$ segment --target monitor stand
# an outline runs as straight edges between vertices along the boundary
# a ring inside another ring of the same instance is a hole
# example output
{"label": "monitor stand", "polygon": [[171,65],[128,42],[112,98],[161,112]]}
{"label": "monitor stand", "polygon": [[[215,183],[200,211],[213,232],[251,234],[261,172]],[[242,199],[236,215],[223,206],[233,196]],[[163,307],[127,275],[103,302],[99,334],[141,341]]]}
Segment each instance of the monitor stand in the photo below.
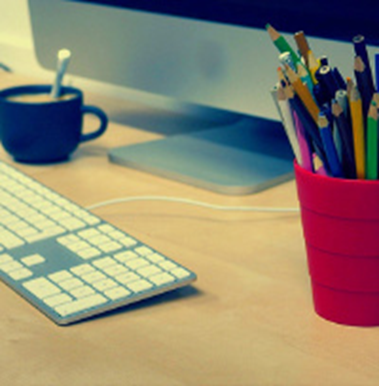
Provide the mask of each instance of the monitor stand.
{"label": "monitor stand", "polygon": [[116,148],[109,150],[109,158],[112,162],[147,172],[226,195],[246,195],[263,190],[293,178],[293,154],[280,122],[263,118],[240,115],[237,120],[227,120],[227,124],[194,132],[182,134],[175,134],[161,139]]}

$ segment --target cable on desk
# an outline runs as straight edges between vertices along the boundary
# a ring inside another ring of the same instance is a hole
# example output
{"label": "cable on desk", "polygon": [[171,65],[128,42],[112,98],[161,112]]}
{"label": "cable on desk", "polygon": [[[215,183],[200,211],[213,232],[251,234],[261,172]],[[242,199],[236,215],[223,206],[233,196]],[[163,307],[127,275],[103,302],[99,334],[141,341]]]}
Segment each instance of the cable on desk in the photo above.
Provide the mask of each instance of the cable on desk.
{"label": "cable on desk", "polygon": [[181,203],[186,204],[204,207],[210,209],[224,211],[243,211],[266,212],[293,212],[298,213],[300,208],[296,208],[274,207],[260,207],[238,206],[227,206],[211,204],[203,202],[190,199],[173,197],[161,196],[133,196],[131,197],[126,197],[113,199],[94,204],[86,207],[86,209],[91,210],[104,206],[111,205],[128,202],[137,201],[161,201]]}

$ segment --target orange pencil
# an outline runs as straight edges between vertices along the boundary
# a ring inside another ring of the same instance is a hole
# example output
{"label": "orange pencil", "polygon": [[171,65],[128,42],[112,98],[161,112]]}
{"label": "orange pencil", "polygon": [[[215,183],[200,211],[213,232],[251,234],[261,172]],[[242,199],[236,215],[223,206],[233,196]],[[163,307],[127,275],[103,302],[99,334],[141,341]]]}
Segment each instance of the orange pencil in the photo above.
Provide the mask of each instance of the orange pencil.
{"label": "orange pencil", "polygon": [[287,76],[296,93],[299,97],[310,114],[315,122],[318,123],[318,117],[320,110],[315,101],[308,87],[303,83],[301,79],[290,67],[286,65],[285,67]]}

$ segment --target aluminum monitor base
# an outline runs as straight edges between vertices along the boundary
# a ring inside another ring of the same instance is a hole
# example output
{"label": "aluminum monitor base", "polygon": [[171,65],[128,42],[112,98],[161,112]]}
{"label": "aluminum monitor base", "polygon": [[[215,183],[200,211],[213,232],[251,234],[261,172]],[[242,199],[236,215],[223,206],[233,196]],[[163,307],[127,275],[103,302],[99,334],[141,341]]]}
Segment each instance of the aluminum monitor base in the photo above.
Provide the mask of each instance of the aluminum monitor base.
{"label": "aluminum monitor base", "polygon": [[158,140],[115,148],[109,151],[109,158],[112,162],[175,180],[226,195],[246,195],[263,190],[293,178],[293,155],[280,122],[257,117],[244,117],[230,125],[195,132],[170,136]]}

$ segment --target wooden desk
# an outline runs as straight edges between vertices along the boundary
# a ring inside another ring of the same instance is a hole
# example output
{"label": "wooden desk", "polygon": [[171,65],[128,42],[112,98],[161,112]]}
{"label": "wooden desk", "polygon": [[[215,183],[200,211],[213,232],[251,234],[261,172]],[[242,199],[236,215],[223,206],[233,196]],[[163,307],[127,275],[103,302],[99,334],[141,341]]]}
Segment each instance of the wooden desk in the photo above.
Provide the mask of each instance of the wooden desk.
{"label": "wooden desk", "polygon": [[[307,385],[360,386],[377,385],[379,377],[379,329],[345,327],[320,319],[313,310],[299,214],[227,213],[175,203],[149,202],[136,202],[98,208],[95,213],[194,270],[198,275],[198,280],[194,285],[86,322],[67,327],[58,327],[6,286],[0,283],[1,316],[0,386],[51,386],[177,385],[302,386]],[[280,206],[298,206],[294,181],[255,195],[243,197],[226,197],[109,163],[106,156],[107,150],[113,146],[151,139],[157,135],[112,123],[107,132],[101,139],[80,146],[70,162],[47,166],[15,165],[22,170],[83,206],[118,197],[146,195],[161,195],[190,198],[223,205]],[[2,85],[8,85],[17,82],[14,77],[3,76]],[[13,164],[12,160],[1,150],[0,158]]]}

